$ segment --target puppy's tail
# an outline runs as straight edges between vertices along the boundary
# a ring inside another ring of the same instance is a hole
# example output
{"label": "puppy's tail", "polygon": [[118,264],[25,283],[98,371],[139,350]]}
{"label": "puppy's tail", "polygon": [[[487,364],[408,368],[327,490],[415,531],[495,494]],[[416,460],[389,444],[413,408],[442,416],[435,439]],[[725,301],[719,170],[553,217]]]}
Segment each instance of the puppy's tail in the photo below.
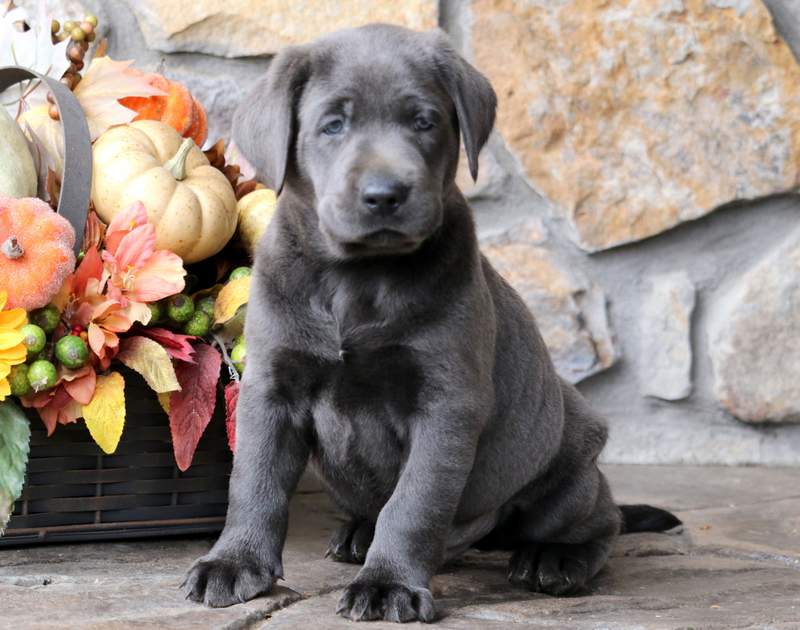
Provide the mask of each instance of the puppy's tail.
{"label": "puppy's tail", "polygon": [[665,510],[647,505],[639,504],[641,505],[619,505],[623,518],[623,523],[621,529],[622,534],[628,533],[645,532],[658,532],[670,530],[682,525],[682,521],[678,519],[675,515]]}

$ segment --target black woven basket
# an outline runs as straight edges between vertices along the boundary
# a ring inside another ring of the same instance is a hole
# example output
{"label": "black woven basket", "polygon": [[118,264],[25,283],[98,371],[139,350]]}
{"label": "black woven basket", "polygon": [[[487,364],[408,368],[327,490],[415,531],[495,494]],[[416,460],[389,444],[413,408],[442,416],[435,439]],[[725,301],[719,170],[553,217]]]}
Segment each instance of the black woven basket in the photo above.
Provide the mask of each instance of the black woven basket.
{"label": "black woven basket", "polygon": [[221,414],[222,401],[218,400],[216,412],[200,441],[191,467],[182,474],[175,465],[168,419],[151,389],[134,372],[121,368],[120,372],[125,376],[127,418],[122,438],[114,455],[104,455],[93,440],[83,422],[58,426],[52,437],[47,437],[44,425],[35,412],[29,414],[31,425],[31,447],[25,486],[0,543],[0,547],[35,543],[101,540],[220,531],[224,523],[231,458],[226,439],[224,418]]}
{"label": "black woven basket", "polygon": [[[102,540],[221,531],[227,504],[227,490],[232,458],[227,445],[221,395],[219,391],[215,414],[200,441],[191,467],[182,474],[175,465],[168,418],[162,409],[155,394],[135,372],[116,366],[125,377],[126,421],[122,438],[115,454],[106,456],[95,443],[83,422],[60,426],[49,439],[36,411],[29,413],[32,435],[29,461],[24,489],[0,542],[0,547],[35,543]],[[58,212],[69,220],[77,233],[76,252],[80,245],[88,210],[91,185],[92,156],[88,129],[80,106],[70,91],[60,82],[37,75],[23,67],[0,68],[0,92],[17,83],[34,79],[44,80],[55,97],[64,129],[65,162]]]}

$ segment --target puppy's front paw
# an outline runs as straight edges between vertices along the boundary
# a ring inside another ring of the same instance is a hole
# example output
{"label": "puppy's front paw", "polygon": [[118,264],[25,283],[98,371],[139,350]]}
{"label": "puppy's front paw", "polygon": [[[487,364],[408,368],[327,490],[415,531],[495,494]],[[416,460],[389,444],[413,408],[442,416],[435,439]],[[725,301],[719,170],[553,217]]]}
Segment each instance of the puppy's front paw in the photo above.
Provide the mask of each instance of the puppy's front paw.
{"label": "puppy's front paw", "polygon": [[258,561],[252,554],[244,552],[215,555],[213,552],[197,560],[188,572],[181,586],[186,598],[213,607],[224,607],[243,602],[270,591],[280,572],[268,563]]}
{"label": "puppy's front paw", "polygon": [[346,588],[339,601],[336,612],[344,617],[355,621],[384,620],[402,623],[418,620],[428,623],[435,620],[435,607],[431,592],[424,588],[416,588],[397,583],[375,579],[361,580],[357,579]]}

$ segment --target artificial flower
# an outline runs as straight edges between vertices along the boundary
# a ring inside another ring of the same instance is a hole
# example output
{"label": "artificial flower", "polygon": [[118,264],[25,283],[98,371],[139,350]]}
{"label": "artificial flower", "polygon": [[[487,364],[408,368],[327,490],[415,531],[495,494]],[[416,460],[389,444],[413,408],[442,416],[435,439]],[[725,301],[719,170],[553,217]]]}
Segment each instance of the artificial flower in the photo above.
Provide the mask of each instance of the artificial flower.
{"label": "artificial flower", "polygon": [[[168,250],[155,250],[156,233],[155,226],[148,221],[146,209],[142,203],[137,202],[115,216],[108,226],[102,258],[109,276],[109,296],[128,306],[128,302],[141,304],[155,301],[179,293],[184,289],[186,272],[181,258]],[[139,321],[146,324],[148,322],[135,317]]]}
{"label": "artificial flower", "polygon": [[108,276],[98,251],[93,246],[85,254],[77,269],[67,280],[59,295],[53,301],[58,306],[63,306],[63,318],[71,328],[78,327],[87,332],[87,341],[94,355],[99,368],[107,369],[119,346],[118,334],[128,331],[133,324],[129,311],[121,302],[107,295],[107,280]]}
{"label": "artificial flower", "polygon": [[22,363],[26,360],[27,350],[23,342],[24,336],[21,329],[27,322],[26,312],[21,308],[3,310],[6,304],[8,296],[6,290],[0,290],[0,401],[4,400],[11,392],[7,378],[13,366]]}
{"label": "artificial flower", "polygon": [[77,370],[69,370],[60,365],[57,384],[54,388],[25,397],[21,401],[24,407],[35,408],[46,427],[48,436],[52,434],[58,424],[64,424],[73,423],[82,416],[84,405],[89,404],[94,394],[97,380],[95,369],[89,364]]}

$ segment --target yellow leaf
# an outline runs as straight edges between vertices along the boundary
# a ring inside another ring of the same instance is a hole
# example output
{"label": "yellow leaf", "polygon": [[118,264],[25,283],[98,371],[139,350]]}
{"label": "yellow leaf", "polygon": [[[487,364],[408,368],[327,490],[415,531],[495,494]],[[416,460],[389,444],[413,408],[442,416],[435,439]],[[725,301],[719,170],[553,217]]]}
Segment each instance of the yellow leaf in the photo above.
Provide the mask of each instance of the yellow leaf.
{"label": "yellow leaf", "polygon": [[159,404],[167,415],[170,411],[170,400],[171,392],[165,392],[163,393],[158,393],[157,395]]}
{"label": "yellow leaf", "polygon": [[125,408],[124,379],[119,373],[113,372],[108,375],[98,376],[94,395],[90,403],[83,407],[83,416],[92,437],[95,441],[106,454],[114,453],[118,445],[123,430],[125,419]]}
{"label": "yellow leaf", "polygon": [[214,307],[214,313],[215,325],[223,324],[234,317],[237,311],[240,307],[248,302],[250,289],[250,275],[232,280],[225,285],[219,293],[216,299]]}
{"label": "yellow leaf", "polygon": [[123,347],[116,358],[125,365],[139,373],[156,393],[170,392],[180,389],[172,362],[165,348],[155,341],[145,337],[138,336],[130,338],[124,342]]}

